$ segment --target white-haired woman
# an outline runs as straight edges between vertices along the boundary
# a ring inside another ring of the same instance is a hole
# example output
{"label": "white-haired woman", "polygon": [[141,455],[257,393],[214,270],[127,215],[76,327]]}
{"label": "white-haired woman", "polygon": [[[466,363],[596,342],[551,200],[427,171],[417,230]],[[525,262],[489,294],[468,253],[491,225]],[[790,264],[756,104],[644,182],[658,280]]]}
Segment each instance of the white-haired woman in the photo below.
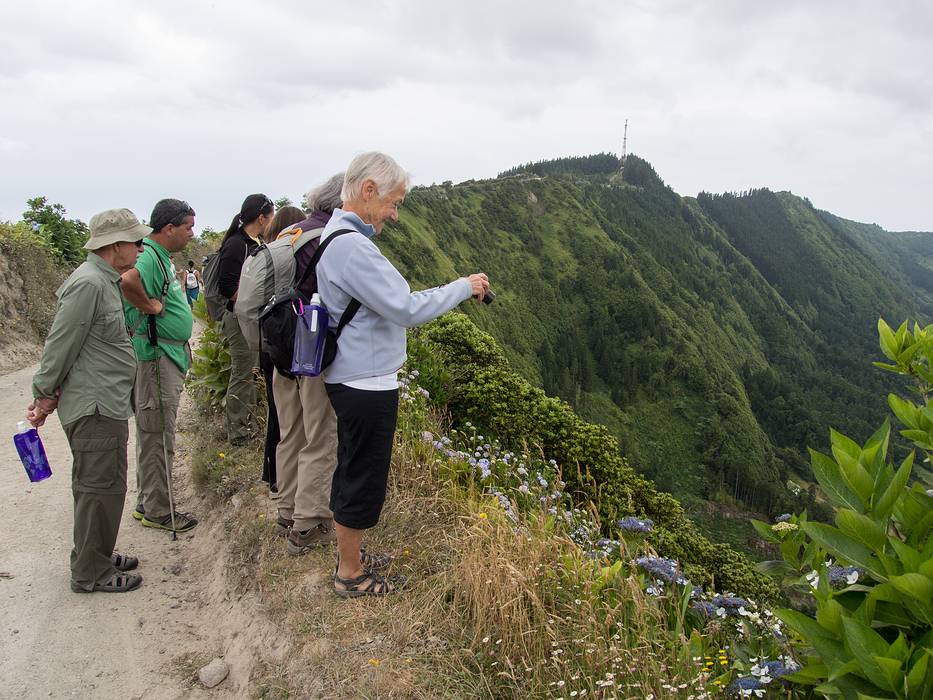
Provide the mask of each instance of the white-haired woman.
{"label": "white-haired woman", "polygon": [[345,313],[353,318],[342,329],[334,361],[324,372],[325,386],[337,417],[338,451],[329,504],[334,515],[339,558],[334,579],[335,592],[342,597],[379,596],[394,592],[399,580],[387,579],[376,570],[388,565],[388,558],[361,550],[363,531],[377,524],[385,498],[398,406],[398,371],[406,359],[406,329],[434,319],[471,297],[481,300],[490,286],[486,275],[480,272],[428,290],[411,293],[408,283],[372,242],[372,237],[381,232],[386,219],[398,220],[398,210],[409,188],[409,176],[391,157],[380,153],[366,153],[356,157],[347,168],[341,193],[342,207],[335,210],[321,237],[323,242],[335,234],[339,236],[329,243],[317,265],[318,290],[330,314],[330,327],[337,327]]}

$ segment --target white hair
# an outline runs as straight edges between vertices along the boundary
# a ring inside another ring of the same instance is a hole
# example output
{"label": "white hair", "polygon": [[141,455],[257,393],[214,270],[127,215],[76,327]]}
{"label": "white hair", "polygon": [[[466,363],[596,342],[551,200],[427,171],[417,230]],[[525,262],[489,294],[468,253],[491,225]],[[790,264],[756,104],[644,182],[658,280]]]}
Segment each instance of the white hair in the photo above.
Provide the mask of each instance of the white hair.
{"label": "white hair", "polygon": [[305,196],[305,206],[308,211],[322,211],[331,215],[334,209],[338,208],[341,203],[341,191],[345,177],[345,172],[341,172],[334,175],[322,184],[310,190]]}
{"label": "white hair", "polygon": [[385,154],[377,152],[368,152],[355,157],[347,168],[341,192],[342,203],[357,199],[361,196],[364,182],[368,180],[372,180],[380,194],[385,195],[401,186],[408,190],[410,183],[410,175],[391,157]]}

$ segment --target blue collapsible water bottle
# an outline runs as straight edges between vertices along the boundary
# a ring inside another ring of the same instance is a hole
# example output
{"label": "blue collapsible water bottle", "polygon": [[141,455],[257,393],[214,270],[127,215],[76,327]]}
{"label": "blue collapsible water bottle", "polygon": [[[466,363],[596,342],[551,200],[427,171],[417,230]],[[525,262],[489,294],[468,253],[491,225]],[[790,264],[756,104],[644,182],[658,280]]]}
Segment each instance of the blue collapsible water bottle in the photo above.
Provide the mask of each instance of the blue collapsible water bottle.
{"label": "blue collapsible water bottle", "polygon": [[297,315],[291,374],[314,377],[321,374],[324,349],[328,326],[328,312],[321,302],[319,294],[315,293],[307,306],[300,303],[296,311]]}
{"label": "blue collapsible water bottle", "polygon": [[52,473],[42,442],[36,429],[31,427],[26,421],[20,421],[13,439],[16,448],[29,478],[31,482],[38,482],[50,477]]}

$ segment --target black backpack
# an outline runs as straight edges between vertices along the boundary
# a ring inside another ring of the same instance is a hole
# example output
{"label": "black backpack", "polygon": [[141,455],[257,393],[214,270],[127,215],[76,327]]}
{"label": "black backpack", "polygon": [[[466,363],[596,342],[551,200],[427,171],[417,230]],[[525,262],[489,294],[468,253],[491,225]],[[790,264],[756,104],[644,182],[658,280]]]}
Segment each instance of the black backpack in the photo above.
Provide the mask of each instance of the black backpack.
{"label": "black backpack", "polygon": [[[285,293],[273,296],[259,314],[261,349],[268,355],[276,369],[284,376],[292,377],[291,371],[295,338],[295,333],[299,303],[309,304],[310,300],[300,289],[311,273],[315,272],[317,263],[329,243],[340,235],[353,232],[350,228],[333,232],[319,246],[300,277]],[[352,298],[335,330],[328,329],[323,366],[325,368],[332,362],[336,352],[336,341],[343,329],[353,318],[361,305],[358,300]]]}

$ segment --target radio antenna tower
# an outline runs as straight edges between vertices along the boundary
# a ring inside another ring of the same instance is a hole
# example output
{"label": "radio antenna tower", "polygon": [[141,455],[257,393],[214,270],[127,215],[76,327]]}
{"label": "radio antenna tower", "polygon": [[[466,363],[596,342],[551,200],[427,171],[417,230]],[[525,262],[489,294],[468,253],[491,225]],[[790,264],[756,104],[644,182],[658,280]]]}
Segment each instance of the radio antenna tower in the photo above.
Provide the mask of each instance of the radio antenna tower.
{"label": "radio antenna tower", "polygon": [[620,168],[620,177],[624,179],[624,167],[627,154],[627,124],[628,120],[626,119],[624,124],[623,145]]}

